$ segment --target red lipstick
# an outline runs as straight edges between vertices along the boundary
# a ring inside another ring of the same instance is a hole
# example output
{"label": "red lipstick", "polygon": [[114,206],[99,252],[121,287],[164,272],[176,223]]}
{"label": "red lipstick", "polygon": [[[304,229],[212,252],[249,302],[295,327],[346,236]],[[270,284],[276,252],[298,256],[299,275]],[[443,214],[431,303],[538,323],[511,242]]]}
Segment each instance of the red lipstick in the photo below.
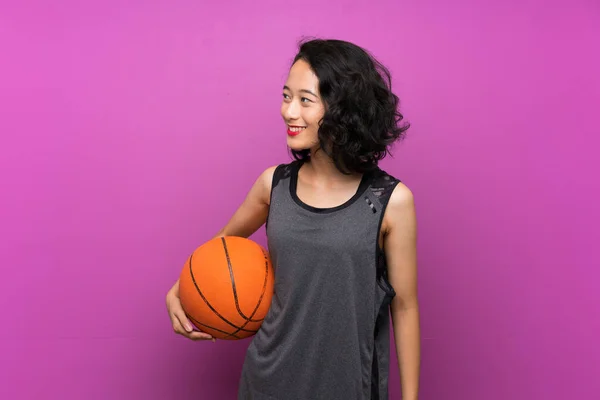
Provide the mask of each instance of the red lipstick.
{"label": "red lipstick", "polygon": [[[296,136],[304,131],[305,127],[297,126],[288,126],[287,133],[290,136]],[[298,131],[292,131],[291,128],[304,128]]]}

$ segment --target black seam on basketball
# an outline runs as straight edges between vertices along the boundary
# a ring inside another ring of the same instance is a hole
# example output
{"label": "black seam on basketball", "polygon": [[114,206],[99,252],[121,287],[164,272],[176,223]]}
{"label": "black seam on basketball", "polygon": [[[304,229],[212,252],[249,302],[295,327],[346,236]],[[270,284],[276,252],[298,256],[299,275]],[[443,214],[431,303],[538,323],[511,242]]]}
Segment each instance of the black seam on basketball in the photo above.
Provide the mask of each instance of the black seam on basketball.
{"label": "black seam on basketball", "polygon": [[239,300],[237,294],[237,290],[230,257],[227,246],[226,239],[223,237],[221,237],[222,244],[224,249],[231,281],[236,308],[240,316],[241,316],[245,319],[250,322],[259,322],[264,319],[252,320],[251,318],[255,312],[253,312],[251,316],[247,317],[242,311],[239,305]]}
{"label": "black seam on basketball", "polygon": [[[257,311],[259,307],[262,302],[262,300],[266,291],[266,287],[268,275],[268,257],[267,255],[264,251],[263,254],[265,261],[265,268],[266,270],[265,275],[265,279],[263,285],[263,289],[261,295],[257,304],[250,317],[251,318]],[[247,322],[242,325],[242,328],[246,326],[248,322]],[[262,319],[258,321],[262,321],[265,319]],[[233,332],[237,334],[237,331]]]}
{"label": "black seam on basketball", "polygon": [[[263,300],[266,290],[267,280],[268,282],[269,263],[267,254],[263,250],[263,254],[265,262],[265,279],[263,283],[263,287],[261,295],[258,301],[256,306],[251,315],[250,318],[254,316]],[[242,325],[242,327],[246,326],[248,322],[247,322]],[[263,322],[264,318],[259,320]],[[233,333],[237,333],[237,330],[236,332]]]}
{"label": "black seam on basketball", "polygon": [[238,330],[234,331],[231,335],[235,334],[241,330],[250,322],[260,322],[265,319],[251,320],[257,311],[262,301],[262,299],[266,290],[266,286],[268,271],[268,260],[265,253],[263,251],[263,256],[265,257],[266,273],[265,279],[263,285],[263,289],[260,297],[255,308],[251,314],[250,317],[246,317],[242,312],[239,306],[235,284],[235,280],[233,276],[233,272],[231,262],[229,255],[225,238],[221,236],[221,240],[224,248],[230,274],[231,281],[234,293],[234,297],[237,309],[239,314],[246,320]]}
{"label": "black seam on basketball", "polygon": [[230,332],[224,331],[220,329],[213,327],[209,325],[204,324],[198,321],[194,318],[188,315],[187,316],[188,318],[194,322],[194,323],[213,330],[220,332],[224,334],[227,334],[227,337],[232,336],[238,339],[240,339],[240,337],[233,334],[230,334]]}
{"label": "black seam on basketball", "polygon": [[199,288],[197,283],[195,279],[192,267],[192,263],[193,253],[189,259],[189,268],[191,277],[195,287],[196,287],[198,293],[204,301],[209,308],[220,318],[225,322],[238,330],[233,333],[235,334],[241,330],[247,332],[253,332],[255,331],[244,329],[243,328],[246,324],[240,327],[232,323],[221,315],[210,303],[205,297],[202,292]]}
{"label": "black seam on basketball", "polygon": [[251,316],[253,316],[256,312],[261,304],[265,294],[268,280],[269,268],[269,262],[267,253],[264,250],[263,253],[265,264],[265,278],[263,282],[263,286],[261,295],[260,296],[255,309]]}

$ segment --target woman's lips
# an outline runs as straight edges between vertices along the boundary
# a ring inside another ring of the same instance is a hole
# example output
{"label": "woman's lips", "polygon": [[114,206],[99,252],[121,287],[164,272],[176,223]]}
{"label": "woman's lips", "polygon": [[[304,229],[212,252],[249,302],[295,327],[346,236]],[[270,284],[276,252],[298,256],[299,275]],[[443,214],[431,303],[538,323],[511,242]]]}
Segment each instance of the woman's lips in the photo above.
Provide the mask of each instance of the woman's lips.
{"label": "woman's lips", "polygon": [[287,130],[287,134],[290,136],[296,136],[301,133],[306,129],[305,127],[289,126],[288,126]]}

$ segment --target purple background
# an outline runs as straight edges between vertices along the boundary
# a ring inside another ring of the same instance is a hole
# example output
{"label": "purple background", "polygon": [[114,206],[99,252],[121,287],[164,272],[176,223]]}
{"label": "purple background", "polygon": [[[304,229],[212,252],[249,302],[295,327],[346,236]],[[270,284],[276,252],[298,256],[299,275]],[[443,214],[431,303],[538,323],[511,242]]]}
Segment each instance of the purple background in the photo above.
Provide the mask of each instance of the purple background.
{"label": "purple background", "polygon": [[[600,300],[598,120],[600,102],[600,8],[596,1],[374,1],[230,2],[165,1],[48,2],[29,0],[0,5],[0,305],[3,311],[0,335],[0,399],[234,399],[247,341],[192,343],[172,333],[163,299],[190,252],[222,227],[264,167],[289,160],[279,111],[282,85],[298,39],[305,34],[346,39],[368,48],[391,69],[405,116],[413,125],[406,140],[382,166],[403,180],[415,193],[419,220],[419,280],[422,323],[422,399],[600,399]],[[394,355],[390,383],[391,399],[400,397],[399,376]],[[252,238],[264,244],[263,229]]]}

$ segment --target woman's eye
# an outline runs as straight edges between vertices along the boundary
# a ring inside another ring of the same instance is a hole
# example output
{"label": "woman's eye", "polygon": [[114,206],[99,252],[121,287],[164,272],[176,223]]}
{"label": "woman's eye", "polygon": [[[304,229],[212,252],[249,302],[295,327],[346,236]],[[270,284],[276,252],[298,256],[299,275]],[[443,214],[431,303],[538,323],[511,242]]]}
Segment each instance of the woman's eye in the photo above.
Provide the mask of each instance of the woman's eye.
{"label": "woman's eye", "polygon": [[[301,97],[300,101],[302,102],[300,103],[310,103],[313,101],[305,97]],[[282,94],[282,95],[284,99],[288,100],[292,97],[285,93]]]}

